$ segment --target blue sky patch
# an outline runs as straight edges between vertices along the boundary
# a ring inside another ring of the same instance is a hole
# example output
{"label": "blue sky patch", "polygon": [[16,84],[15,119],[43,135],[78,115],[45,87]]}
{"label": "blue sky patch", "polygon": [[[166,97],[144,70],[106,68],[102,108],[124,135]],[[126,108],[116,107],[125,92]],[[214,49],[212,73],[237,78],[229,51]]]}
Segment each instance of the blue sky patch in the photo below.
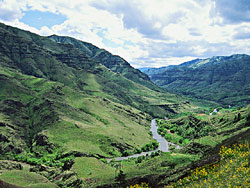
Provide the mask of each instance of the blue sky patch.
{"label": "blue sky patch", "polygon": [[46,26],[50,28],[51,27],[55,25],[57,25],[63,23],[66,19],[66,17],[61,14],[56,14],[49,12],[43,12],[35,10],[31,10],[33,11],[24,11],[24,16],[19,20],[22,22],[33,27],[38,28],[36,29],[41,29],[41,27]]}
{"label": "blue sky patch", "polygon": [[106,38],[104,32],[108,31],[106,30],[108,29],[100,29],[97,33],[98,36],[102,38],[102,41],[104,45],[108,47],[115,48],[119,47],[120,45],[114,42],[113,41]]}
{"label": "blue sky patch", "polygon": [[102,43],[103,41],[104,45],[112,48],[116,48],[120,46],[120,45],[112,41],[105,38],[103,38]]}

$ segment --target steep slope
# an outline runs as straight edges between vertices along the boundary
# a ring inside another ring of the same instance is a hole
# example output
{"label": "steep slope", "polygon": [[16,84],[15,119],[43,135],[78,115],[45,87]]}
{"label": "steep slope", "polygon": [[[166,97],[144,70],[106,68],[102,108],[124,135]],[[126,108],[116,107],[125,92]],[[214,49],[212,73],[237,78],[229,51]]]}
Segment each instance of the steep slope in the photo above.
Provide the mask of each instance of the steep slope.
{"label": "steep slope", "polygon": [[152,83],[147,75],[136,69],[131,66],[127,61],[120,57],[116,55],[114,55],[104,49],[101,49],[89,43],[85,42],[69,37],[53,35],[52,34],[49,38],[59,43],[67,44],[71,44],[75,47],[84,52],[89,58],[102,64],[106,67],[114,72],[119,73],[128,79],[157,91],[159,91],[159,88]]}
{"label": "steep slope", "polygon": [[[133,151],[140,148],[153,140],[149,134],[149,125],[150,115],[161,117],[184,111],[191,104],[173,94],[160,92],[156,85],[150,82],[144,74],[135,70],[124,61],[120,68],[116,61],[114,70],[108,68],[97,61],[87,53],[71,44],[58,43],[48,38],[2,24],[0,24],[0,134],[0,159],[16,160],[39,166],[30,168],[31,172],[36,172],[44,176],[61,187],[79,187],[82,183],[83,178],[79,178],[77,174],[70,169],[74,163],[74,169],[88,170],[92,167],[81,168],[82,162],[86,157],[98,164],[104,165],[106,169],[113,170],[112,168],[103,164],[100,160],[101,158],[119,156],[127,150]],[[134,71],[138,73],[133,78],[128,75]],[[126,65],[130,71],[122,70]],[[85,179],[92,175],[86,174]],[[149,88],[156,88],[155,91]]]}
{"label": "steep slope", "polygon": [[168,89],[166,90],[172,91],[200,99],[204,99],[214,101],[220,103],[224,105],[244,105],[249,104],[250,100],[250,95],[249,97],[250,89],[250,56],[242,54],[243,55],[237,54],[239,55],[225,56],[220,56],[207,59],[198,59],[188,62],[181,64],[181,65],[149,70],[145,71],[155,83],[162,87]]}
{"label": "steep slope", "polygon": [[[162,110],[154,103],[148,104],[150,100],[155,100],[155,95],[163,98],[167,103],[172,102],[177,97],[174,95],[153,91],[149,88],[136,83],[126,78],[120,74],[108,69],[92,59],[89,58],[85,52],[69,44],[56,43],[44,37],[39,37],[39,36],[3,25],[4,30],[9,32],[2,32],[2,45],[1,43],[2,51],[2,64],[18,69],[25,74],[31,75],[48,79],[53,81],[57,81],[71,87],[75,87],[78,89],[82,90],[86,93],[96,95],[104,95],[114,101],[122,103],[122,104],[131,105],[141,110],[145,110],[150,112]],[[147,77],[142,73],[141,72],[142,77]],[[152,110],[149,108],[159,108]],[[145,80],[153,85],[152,82]],[[137,99],[145,101],[138,101]],[[87,83],[91,81],[92,83]]]}

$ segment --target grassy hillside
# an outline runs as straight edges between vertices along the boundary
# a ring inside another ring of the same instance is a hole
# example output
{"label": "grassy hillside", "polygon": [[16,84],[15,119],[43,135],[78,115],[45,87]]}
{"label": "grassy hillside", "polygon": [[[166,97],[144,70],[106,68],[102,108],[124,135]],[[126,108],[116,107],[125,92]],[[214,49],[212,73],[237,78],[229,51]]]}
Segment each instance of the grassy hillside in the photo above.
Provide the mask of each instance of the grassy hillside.
{"label": "grassy hillside", "polygon": [[[248,143],[244,144],[237,144],[227,147],[222,146],[219,152],[220,161],[213,161],[212,164],[208,164],[197,168],[191,171],[191,173],[187,176],[182,178],[177,181],[163,187],[170,188],[185,187],[189,188],[198,187],[196,188],[209,187],[250,187],[249,174],[249,152],[250,152]],[[142,182],[143,183],[127,186],[130,188],[152,188],[148,183]]]}
{"label": "grassy hillside", "polygon": [[[190,178],[186,181],[185,185],[191,187],[195,185],[202,187],[201,182],[206,180],[202,177],[196,175],[191,171],[203,173],[202,169],[213,166],[213,163],[217,163],[220,158],[220,151],[222,146],[229,148],[232,148],[238,144],[241,144],[249,141],[250,135],[250,108],[246,107],[239,110],[233,109],[221,109],[218,113],[211,116],[204,114],[194,113],[176,118],[166,120],[162,119],[158,119],[158,124],[160,125],[159,132],[167,138],[175,138],[170,141],[174,142],[179,136],[183,140],[188,139],[187,143],[183,142],[178,144],[182,145],[182,149],[179,150],[174,147],[171,147],[172,152],[155,154],[147,157],[139,157],[139,158],[121,162],[122,169],[126,176],[126,181],[125,185],[129,187],[140,187],[141,183],[139,182],[145,182],[150,187],[161,187],[173,185],[173,186],[182,187],[178,180],[190,175],[193,177],[198,177],[197,181],[190,182]],[[232,160],[231,167],[236,165],[243,160],[239,158],[230,158],[230,160],[227,159],[226,162],[221,161],[221,166],[224,166],[228,161]],[[119,187],[117,184],[111,183],[101,187]],[[170,131],[169,126],[175,127],[175,132]],[[173,137],[165,136],[170,133]],[[226,176],[226,172],[223,172],[222,176]],[[231,177],[233,177],[232,172],[229,179],[232,181]],[[214,175],[212,174],[205,177],[211,177]],[[192,133],[192,129],[197,130]],[[219,183],[223,184],[224,180]],[[184,131],[178,131],[179,129]]]}
{"label": "grassy hillside", "polygon": [[125,60],[119,56],[115,55],[112,54],[104,49],[101,49],[95,46],[90,43],[85,42],[74,39],[74,38],[62,36],[53,35],[48,37],[49,38],[59,43],[66,44],[70,44],[72,45],[83,52],[90,58],[95,61],[100,63],[112,71],[116,73],[120,73],[120,74],[128,79],[157,91],[161,91],[159,87],[152,83],[147,75],[138,70],[134,68]]}
{"label": "grassy hillside", "polygon": [[[191,175],[187,178],[178,180],[178,178],[172,180],[168,178],[161,182],[168,185],[171,181],[173,187],[180,187],[184,186],[191,187],[199,187],[217,185],[226,185],[224,181],[218,180],[226,176],[228,179],[227,183],[236,186],[237,183],[234,182],[232,173],[228,174],[228,172],[235,168],[244,160],[241,156],[237,156],[239,153],[236,144],[249,143],[250,133],[250,110],[249,106],[238,110],[226,109],[228,110],[221,109],[219,112],[212,115],[200,114],[193,114],[175,119],[165,120],[157,120],[160,127],[159,132],[169,140],[183,146],[183,147],[180,151],[174,150],[172,151],[184,154],[193,154],[200,155],[201,159],[192,164],[187,166],[185,170],[182,171],[182,176],[180,173],[179,178],[184,176]],[[233,151],[229,148],[236,148],[234,156],[229,156],[224,159],[223,156],[228,154],[228,150]],[[218,170],[224,168],[225,166],[229,167],[226,171],[218,172]],[[249,148],[243,150],[249,153]],[[217,163],[221,157],[223,154],[221,162]],[[242,176],[240,171],[237,175],[235,176]],[[244,177],[241,177],[245,180],[248,180]],[[188,142],[184,143],[187,138]],[[203,175],[206,171],[207,175]],[[213,166],[214,162],[217,165]]]}
{"label": "grassy hillside", "polygon": [[203,166],[192,171],[191,175],[182,179],[177,182],[172,184],[171,186],[166,186],[169,187],[213,187],[249,187],[250,185],[249,172],[250,174],[249,163],[249,152],[250,154],[249,144],[244,144],[234,145],[230,147],[222,147],[219,153],[221,160],[213,164]]}
{"label": "grassy hillside", "polygon": [[158,132],[173,142],[175,142],[178,144],[182,144],[184,141],[186,139],[193,142],[206,145],[213,147],[219,144],[225,140],[248,130],[250,125],[250,108],[246,107],[239,110],[231,109],[222,109],[222,108],[212,115],[206,114],[201,114],[193,113],[186,116],[180,117],[175,119],[165,120],[158,120],[159,127]]}
{"label": "grassy hillside", "polygon": [[249,104],[250,100],[249,96],[250,90],[250,76],[249,78],[250,71],[249,67],[250,63],[250,56],[242,54],[227,56],[220,56],[207,59],[198,59],[188,62],[182,64],[177,66],[171,66],[163,68],[154,69],[150,69],[145,71],[155,83],[164,88],[168,90],[188,96],[196,99],[213,101],[226,106],[230,105],[243,106]]}
{"label": "grassy hillside", "polygon": [[[206,162],[211,162],[217,154],[219,146],[234,143],[239,139],[249,138],[249,106],[241,109],[232,108],[228,109],[216,107],[218,111],[209,116],[212,109],[205,105],[201,107],[195,106],[180,96],[164,92],[149,80],[147,76],[133,68],[124,60],[92,45],[71,38],[58,36],[42,37],[23,30],[0,24],[0,152],[0,179],[7,185],[13,184],[17,186],[38,187],[89,187],[119,187],[147,181],[151,186],[163,186],[189,174],[190,170]],[[166,153],[157,152],[150,155],[123,161],[111,160],[109,163],[107,159],[140,151],[153,141],[149,131],[151,117],[158,117],[159,133],[173,142],[182,146],[182,150],[176,150],[172,147],[172,152]]]}
{"label": "grassy hillside", "polygon": [[[177,95],[164,92],[147,79],[146,75],[134,69],[124,61],[119,70],[111,70],[105,63],[101,64],[87,53],[71,44],[58,43],[46,37],[42,37],[23,30],[0,24],[0,130],[0,160],[18,161],[31,165],[28,171],[37,173],[60,187],[79,187],[84,186],[89,187],[90,183],[84,180],[95,177],[94,185],[101,184],[106,181],[101,178],[106,172],[105,170],[99,174],[97,169],[101,166],[108,171],[116,170],[103,162],[104,158],[120,156],[127,152],[134,152],[136,148],[139,149],[152,141],[149,131],[149,127],[152,116],[163,117],[168,114],[173,115],[187,110],[190,105],[187,101]],[[0,178],[9,183],[13,183],[8,177],[8,171],[4,171]],[[136,72],[133,77],[129,76],[131,70]],[[119,61],[112,64],[119,68]],[[24,181],[17,185],[26,185]],[[92,165],[86,166],[88,160]],[[21,175],[27,172],[22,170]]]}

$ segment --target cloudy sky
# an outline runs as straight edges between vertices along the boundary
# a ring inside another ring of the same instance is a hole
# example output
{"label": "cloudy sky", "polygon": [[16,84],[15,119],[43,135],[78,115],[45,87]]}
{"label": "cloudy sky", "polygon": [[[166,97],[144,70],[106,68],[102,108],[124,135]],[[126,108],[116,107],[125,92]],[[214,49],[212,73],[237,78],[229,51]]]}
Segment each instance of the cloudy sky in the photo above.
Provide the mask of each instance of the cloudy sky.
{"label": "cloudy sky", "polygon": [[135,67],[157,67],[181,63],[196,58],[203,58],[221,55],[229,55],[237,53],[244,53],[249,54],[250,48],[250,0],[0,0],[0,22],[27,30],[45,36],[53,34],[71,36],[84,41],[89,42],[101,48],[104,48],[114,54],[119,55],[125,59]]}

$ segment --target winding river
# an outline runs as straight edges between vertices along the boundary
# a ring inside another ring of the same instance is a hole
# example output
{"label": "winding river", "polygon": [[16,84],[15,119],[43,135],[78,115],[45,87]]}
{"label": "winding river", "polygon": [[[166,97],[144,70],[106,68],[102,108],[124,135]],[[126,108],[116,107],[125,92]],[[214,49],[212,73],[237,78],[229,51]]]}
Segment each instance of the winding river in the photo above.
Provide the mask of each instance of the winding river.
{"label": "winding river", "polygon": [[[143,152],[139,154],[136,154],[124,157],[119,157],[113,158],[113,160],[117,161],[126,160],[130,158],[136,158],[140,156],[144,156],[149,155],[154,152],[159,151],[165,152],[169,152],[169,144],[174,145],[166,140],[165,138],[158,134],[157,130],[158,128],[157,123],[155,119],[154,118],[151,122],[151,126],[150,130],[152,133],[153,138],[159,143],[159,147],[155,150],[146,152]],[[107,159],[108,162],[112,160],[112,159]],[[178,145],[176,148],[180,148]]]}
{"label": "winding river", "polygon": [[163,152],[168,152],[169,150],[169,144],[167,140],[165,138],[158,134],[157,129],[158,131],[158,128],[157,123],[155,119],[154,118],[151,122],[151,127],[150,131],[152,132],[153,137],[159,144],[159,148],[156,150],[159,150]]}

